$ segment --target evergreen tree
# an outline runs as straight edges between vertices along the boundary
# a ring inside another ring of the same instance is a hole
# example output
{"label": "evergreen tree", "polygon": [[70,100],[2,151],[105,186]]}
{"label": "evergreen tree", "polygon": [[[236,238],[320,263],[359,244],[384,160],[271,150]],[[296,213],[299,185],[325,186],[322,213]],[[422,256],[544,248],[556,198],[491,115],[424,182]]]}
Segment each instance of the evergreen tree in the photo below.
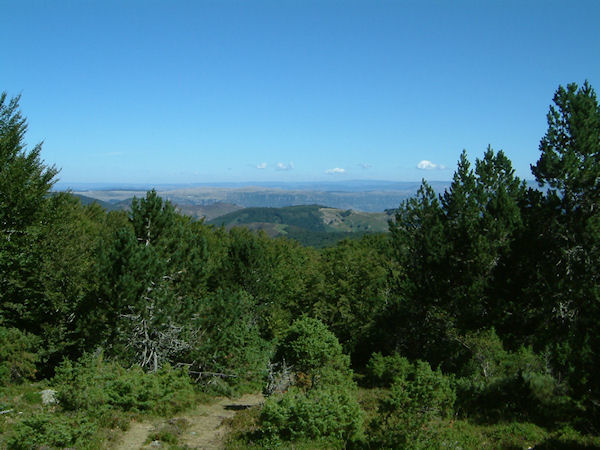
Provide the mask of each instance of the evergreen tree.
{"label": "evergreen tree", "polygon": [[43,218],[43,206],[47,200],[47,195],[53,184],[58,171],[53,167],[46,166],[40,158],[41,144],[36,145],[33,149],[27,150],[24,142],[28,124],[19,109],[19,97],[8,100],[6,92],[0,95],[0,323],[29,329],[37,318],[29,316],[31,305],[35,304],[43,293],[43,289],[36,277],[37,262],[32,252],[40,234],[40,222]]}
{"label": "evergreen tree", "polygon": [[492,326],[499,320],[504,320],[513,313],[504,307],[506,290],[496,291],[506,273],[506,261],[511,252],[511,245],[522,226],[519,205],[524,193],[524,184],[515,176],[511,164],[502,151],[496,153],[489,147],[482,159],[477,159],[474,171],[464,151],[461,155],[450,188],[439,197],[425,182],[416,196],[403,204],[390,227],[397,258],[404,270],[397,285],[399,301],[392,303],[387,313],[394,317],[398,338],[393,341],[403,343],[392,350],[413,358],[424,358],[436,365],[443,363],[454,370],[461,359],[461,348],[457,336],[471,330]]}
{"label": "evergreen tree", "polygon": [[438,195],[424,180],[416,196],[405,201],[398,210],[394,222],[390,222],[390,229],[395,256],[402,271],[394,275],[392,282],[395,292],[395,298],[390,302],[375,326],[376,340],[384,353],[399,353],[413,359],[423,358],[433,361],[436,366],[449,357],[449,347],[454,344],[448,341],[449,330],[454,328],[454,318],[446,313],[445,294],[449,282],[443,278],[448,272],[444,266],[448,249],[448,243],[445,235],[443,211]]}
{"label": "evergreen tree", "polygon": [[449,246],[447,268],[450,272],[447,278],[450,282],[448,298],[459,319],[458,325],[461,331],[478,329],[492,326],[505,319],[506,314],[512,315],[504,306],[510,293],[498,288],[506,284],[506,273],[503,269],[510,254],[512,242],[521,228],[522,223],[519,204],[524,194],[524,184],[514,174],[510,160],[500,150],[497,154],[489,146],[482,159],[476,159],[475,171],[470,171],[465,152],[461,157],[451,188],[443,196],[442,203],[445,213],[445,225]]}
{"label": "evergreen tree", "polygon": [[541,156],[537,163],[531,167],[538,183],[550,187],[550,195],[560,195],[561,205],[565,214],[577,213],[586,216],[595,215],[600,198],[600,107],[594,90],[587,81],[579,88],[574,82],[565,88],[560,86],[556,92],[547,117],[548,129],[540,144]]}
{"label": "evergreen tree", "polygon": [[594,89],[586,82],[580,87],[573,83],[557,89],[548,116],[548,130],[540,144],[541,157],[532,169],[539,184],[547,188],[546,194],[536,199],[537,227],[543,264],[536,267],[539,271],[537,293],[546,313],[554,350],[555,364],[561,376],[568,376],[577,397],[584,399],[587,405],[596,412],[596,426],[600,421],[600,382],[596,371],[600,364],[600,107]]}
{"label": "evergreen tree", "polygon": [[186,222],[180,221],[171,203],[163,201],[153,189],[142,199],[134,199],[129,217],[130,226],[118,230],[111,243],[100,251],[98,270],[100,281],[97,299],[90,298],[88,308],[92,317],[91,324],[97,327],[96,337],[97,342],[107,347],[112,355],[119,357],[130,363],[138,363],[147,370],[156,371],[162,364],[173,361],[190,346],[187,335],[191,321],[190,313],[192,306],[191,298],[182,280],[185,276],[189,241],[181,238]]}
{"label": "evergreen tree", "polygon": [[33,149],[27,151],[24,140],[27,129],[27,123],[19,109],[20,96],[7,101],[7,94],[3,92],[0,96],[0,226],[5,239],[10,240],[13,236],[25,233],[25,228],[35,222],[47,194],[56,180],[58,170],[53,167],[46,166],[40,157],[41,144],[37,144]]}
{"label": "evergreen tree", "polygon": [[133,226],[134,232],[138,241],[146,246],[152,244],[156,245],[161,239],[168,239],[168,234],[169,230],[173,225],[175,213],[175,209],[170,201],[163,201],[158,195],[155,189],[148,191],[145,198],[141,199],[134,197],[131,206],[130,220]]}

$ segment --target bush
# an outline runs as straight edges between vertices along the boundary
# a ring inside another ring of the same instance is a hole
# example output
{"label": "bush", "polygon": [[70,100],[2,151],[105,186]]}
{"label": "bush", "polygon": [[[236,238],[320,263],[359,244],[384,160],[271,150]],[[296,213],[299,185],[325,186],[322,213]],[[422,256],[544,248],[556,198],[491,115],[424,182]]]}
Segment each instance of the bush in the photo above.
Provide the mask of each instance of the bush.
{"label": "bush", "polygon": [[397,377],[392,385],[389,397],[382,402],[381,409],[382,417],[376,419],[374,426],[376,433],[375,439],[377,445],[394,448],[417,447],[428,447],[435,434],[435,424],[439,419],[449,417],[452,413],[456,395],[449,378],[443,375],[439,370],[433,371],[427,362],[418,361],[406,378]]}
{"label": "bush", "polygon": [[70,447],[83,448],[94,448],[94,442],[90,440],[97,431],[97,426],[87,418],[81,415],[53,415],[45,413],[37,413],[16,424],[6,442],[7,449],[26,450],[48,446],[60,448]]}
{"label": "bush", "polygon": [[319,320],[303,316],[292,324],[278,348],[275,357],[276,362],[284,361],[298,374],[304,374],[308,379],[309,388],[311,383],[328,371],[330,375],[332,371],[350,375],[350,361],[348,356],[343,354],[342,347],[334,334]]}
{"label": "bush", "polygon": [[464,413],[476,415],[480,419],[494,421],[499,419],[534,420],[552,422],[562,417],[570,417],[573,412],[572,402],[565,394],[564,389],[550,373],[541,357],[537,355],[529,348],[523,347],[514,352],[504,350],[502,342],[493,329],[467,335],[464,341],[471,351],[471,360],[465,365],[464,376],[456,381],[459,401],[458,407]]}
{"label": "bush", "polygon": [[95,416],[114,409],[124,411],[146,411],[161,414],[171,414],[191,405],[194,398],[194,390],[186,371],[174,369],[167,365],[163,366],[157,373],[147,373],[137,366],[126,370],[115,362],[104,361],[102,356],[88,356],[83,357],[78,363],[65,362],[58,367],[53,383],[56,387],[58,400],[64,409],[71,410],[84,410]]}
{"label": "bush", "polygon": [[286,440],[333,438],[346,442],[356,439],[362,434],[362,412],[352,390],[333,386],[327,386],[304,392],[294,387],[286,394],[269,398],[266,402],[260,414],[260,423],[264,437],[268,439],[278,438]]}
{"label": "bush", "polygon": [[260,384],[272,352],[272,346],[260,336],[259,322],[255,303],[252,297],[243,291],[233,292],[220,290],[202,300],[201,312],[196,320],[195,325],[201,331],[187,356],[187,360],[199,362],[190,369],[200,372],[222,373],[234,376],[223,378],[207,377],[202,379],[208,392],[227,395],[233,392],[232,386],[243,384]]}
{"label": "bush", "polygon": [[551,433],[544,441],[539,444],[536,448],[549,450],[558,448],[569,449],[600,448],[600,436],[586,436],[568,426],[565,426]]}
{"label": "bush", "polygon": [[366,380],[371,387],[390,387],[395,378],[406,378],[415,369],[408,359],[397,354],[384,356],[380,353],[374,353],[371,357],[366,367]]}
{"label": "bush", "polygon": [[13,328],[0,327],[0,385],[4,385],[8,382],[21,382],[25,380],[34,378],[36,371],[36,364],[40,357],[35,353],[35,349],[39,346],[39,338],[32,334]]}
{"label": "bush", "polygon": [[543,428],[530,423],[503,423],[491,425],[483,425],[461,420],[457,420],[441,428],[434,438],[435,448],[474,449],[478,448],[513,449],[538,448],[538,444],[544,440],[548,434]]}
{"label": "bush", "polygon": [[362,434],[362,413],[355,394],[356,385],[353,381],[349,358],[342,353],[342,348],[334,334],[319,320],[303,317],[292,324],[276,352],[276,363],[284,367],[287,363],[295,373],[289,375],[289,380],[295,384],[284,394],[271,396],[265,404],[260,415],[260,424],[263,442],[270,446],[280,439],[295,441],[309,439],[332,439],[338,442],[346,442],[357,439]]}

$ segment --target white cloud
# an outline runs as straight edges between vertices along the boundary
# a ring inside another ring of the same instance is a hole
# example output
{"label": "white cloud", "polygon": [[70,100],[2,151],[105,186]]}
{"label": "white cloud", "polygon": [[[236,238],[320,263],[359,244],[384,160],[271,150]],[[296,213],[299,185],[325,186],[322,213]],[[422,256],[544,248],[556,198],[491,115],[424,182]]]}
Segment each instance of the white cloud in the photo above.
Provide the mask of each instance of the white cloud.
{"label": "white cloud", "polygon": [[364,169],[368,169],[372,167],[372,165],[367,163],[359,163],[359,166],[363,168]]}
{"label": "white cloud", "polygon": [[346,172],[346,170],[342,168],[333,168],[325,171],[325,173],[330,174],[342,174]]}
{"label": "white cloud", "polygon": [[423,170],[443,170],[447,168],[443,165],[439,165],[428,160],[422,160],[417,164],[417,168]]}
{"label": "white cloud", "polygon": [[258,169],[266,169],[267,167],[267,163],[265,162],[263,162],[256,165],[257,170]]}
{"label": "white cloud", "polygon": [[294,169],[294,163],[292,162],[288,163],[290,164],[281,163],[283,162],[278,162],[276,165],[276,170],[281,171],[288,171]]}

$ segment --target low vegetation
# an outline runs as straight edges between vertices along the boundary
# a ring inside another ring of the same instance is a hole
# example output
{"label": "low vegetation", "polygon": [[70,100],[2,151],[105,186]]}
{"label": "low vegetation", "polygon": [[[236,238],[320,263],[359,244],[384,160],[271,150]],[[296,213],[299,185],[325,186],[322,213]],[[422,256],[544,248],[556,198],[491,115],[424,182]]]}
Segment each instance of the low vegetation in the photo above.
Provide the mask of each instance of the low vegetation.
{"label": "low vegetation", "polygon": [[[399,205],[386,234],[369,234],[319,249],[244,228],[214,226],[183,215],[154,191],[133,200],[130,210],[107,211],[94,202],[84,205],[71,194],[49,195],[58,170],[42,163],[40,145],[28,150],[24,143],[27,126],[15,100],[0,96],[0,448],[111,448],[135,419],[158,422],[147,438],[175,447],[184,445],[189,423],[181,417],[211,398],[254,393],[259,406],[240,410],[227,424],[232,429],[225,442],[232,448],[587,448],[600,447],[600,279],[600,161],[600,108],[594,91],[587,83],[558,88],[548,118],[548,130],[540,143],[541,158],[531,167],[541,189],[534,189],[515,176],[507,156],[490,148],[472,165],[463,152],[450,187],[440,196],[425,181],[416,196]],[[360,214],[306,206],[292,224],[281,210],[279,225],[290,227],[317,220],[325,234],[335,221],[346,225]],[[272,211],[257,210],[244,220],[265,220]],[[331,223],[322,222],[324,210]]]}

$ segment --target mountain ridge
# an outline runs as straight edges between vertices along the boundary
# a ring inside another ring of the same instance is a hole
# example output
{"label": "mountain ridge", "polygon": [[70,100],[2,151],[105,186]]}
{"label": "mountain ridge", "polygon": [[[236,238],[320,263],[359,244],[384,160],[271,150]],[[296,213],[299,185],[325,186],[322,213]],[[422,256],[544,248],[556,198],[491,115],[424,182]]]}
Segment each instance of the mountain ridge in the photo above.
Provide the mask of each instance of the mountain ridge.
{"label": "mountain ridge", "polygon": [[[216,203],[232,204],[242,207],[281,207],[317,204],[339,209],[372,212],[382,212],[388,209],[397,208],[402,202],[416,193],[421,184],[414,182],[405,182],[398,184],[389,181],[387,185],[377,184],[363,184],[360,190],[358,184],[353,185],[332,183],[328,185],[328,189],[286,189],[274,187],[248,186],[235,188],[209,187],[180,187],[176,189],[156,189],[160,196],[182,207],[187,205],[204,206]],[[145,196],[146,190],[126,189],[115,189],[111,190],[95,190],[73,191],[74,194],[82,195],[95,198],[107,202],[116,202],[129,199],[135,196],[140,197]],[[449,186],[449,182],[435,182],[432,186],[436,191],[441,192]],[[364,188],[380,188],[368,190]]]}

